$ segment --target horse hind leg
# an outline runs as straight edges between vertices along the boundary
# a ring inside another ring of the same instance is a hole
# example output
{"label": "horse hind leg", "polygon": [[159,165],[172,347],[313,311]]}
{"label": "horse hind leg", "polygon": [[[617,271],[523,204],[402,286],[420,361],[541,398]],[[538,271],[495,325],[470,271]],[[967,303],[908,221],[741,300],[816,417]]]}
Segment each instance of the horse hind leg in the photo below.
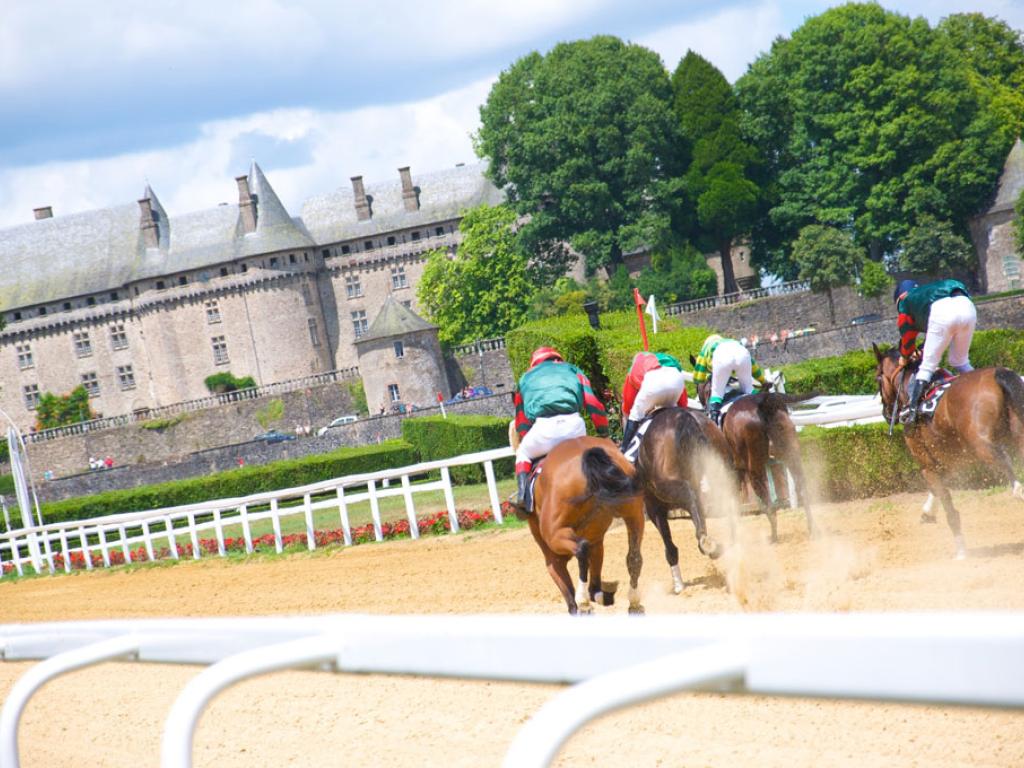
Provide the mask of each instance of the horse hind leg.
{"label": "horse hind leg", "polygon": [[960,515],[953,503],[951,495],[936,470],[923,470],[922,473],[931,491],[941,502],[946,513],[947,521],[954,538],[954,559],[961,560],[966,558],[966,550],[965,541],[962,533]]}
{"label": "horse hind leg", "polygon": [[751,484],[758,499],[762,511],[768,519],[771,530],[770,539],[772,543],[778,543],[777,517],[777,513],[771,500],[765,473],[750,473]]}
{"label": "horse hind leg", "polygon": [[568,614],[574,614],[578,611],[573,592],[572,580],[567,567],[569,556],[556,554],[544,539],[535,515],[529,518],[530,529],[533,536],[543,554],[548,572],[566,603]]}
{"label": "horse hind leg", "polygon": [[591,613],[593,609],[590,600],[590,595],[588,582],[591,550],[590,542],[585,539],[579,539],[576,544],[576,556],[579,568],[579,579],[577,584],[575,598],[578,613],[587,614]]}
{"label": "horse hind leg", "polygon": [[617,588],[617,582],[604,582],[601,578],[603,565],[604,551],[603,541],[590,542],[590,573],[588,590],[591,602],[604,606],[614,606],[614,599]]}
{"label": "horse hind leg", "polygon": [[648,515],[658,531],[663,541],[666,561],[670,568],[673,584],[673,594],[679,594],[685,589],[678,563],[679,559],[678,548],[673,541],[667,516],[668,508],[648,494],[645,498],[645,507]]}
{"label": "horse hind leg", "polygon": [[699,493],[695,491],[692,485],[686,484],[685,491],[687,499],[687,505],[694,523],[698,547],[701,553],[713,560],[720,558],[724,550],[715,540],[711,538],[707,531],[705,515]]}
{"label": "horse hind leg", "polygon": [[627,529],[628,541],[628,548],[626,562],[630,581],[629,598],[629,614],[641,614],[645,612],[641,602],[641,598],[639,590],[639,578],[643,561],[641,549],[644,521],[642,506],[636,503],[629,512],[623,515]]}

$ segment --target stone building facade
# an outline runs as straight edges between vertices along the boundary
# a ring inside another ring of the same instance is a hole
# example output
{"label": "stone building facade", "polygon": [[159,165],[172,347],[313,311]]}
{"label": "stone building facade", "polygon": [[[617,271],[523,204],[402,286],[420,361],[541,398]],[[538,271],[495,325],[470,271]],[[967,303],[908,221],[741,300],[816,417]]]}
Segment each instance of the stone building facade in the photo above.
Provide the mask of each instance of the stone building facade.
{"label": "stone building facade", "polygon": [[1013,222],[1015,204],[1024,190],[1024,144],[1018,137],[1009,154],[998,183],[994,200],[990,208],[969,222],[971,235],[978,258],[978,274],[982,290],[986,292],[999,292],[1020,288],[1024,279],[1024,266],[1015,242]]}
{"label": "stone building facade", "polygon": [[[237,177],[238,203],[170,217],[150,187],[135,204],[57,217],[49,207],[36,209],[34,222],[0,231],[0,306],[6,327],[0,332],[0,406],[24,429],[35,423],[34,409],[42,392],[65,393],[82,384],[90,391],[93,410],[108,417],[207,396],[204,378],[221,371],[253,377],[259,385],[360,365],[357,341],[367,333],[388,297],[413,314],[416,308],[415,290],[429,251],[458,248],[460,216],[475,205],[502,203],[504,195],[484,178],[482,165],[462,166],[413,179],[410,168],[401,168],[395,182],[365,186],[361,177],[352,177],[351,186],[305,200],[298,216],[290,216],[256,162],[247,175]],[[388,396],[367,386],[367,400],[372,404]]]}

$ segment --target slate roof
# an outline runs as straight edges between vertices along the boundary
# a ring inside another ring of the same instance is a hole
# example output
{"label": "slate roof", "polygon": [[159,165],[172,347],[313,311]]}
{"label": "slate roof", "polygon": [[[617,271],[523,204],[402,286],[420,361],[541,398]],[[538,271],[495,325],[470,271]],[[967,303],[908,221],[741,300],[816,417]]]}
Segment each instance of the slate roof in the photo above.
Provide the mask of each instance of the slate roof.
{"label": "slate roof", "polygon": [[431,324],[397,301],[389,293],[382,307],[364,335],[356,340],[356,344],[397,336],[402,336],[425,330],[436,330],[437,326]]}
{"label": "slate roof", "polygon": [[459,218],[467,210],[483,203],[494,205],[504,202],[505,195],[484,176],[485,164],[479,163],[413,176],[413,185],[419,188],[420,210],[410,212],[405,210],[400,179],[397,172],[391,181],[365,184],[366,195],[371,199],[372,218],[364,221],[357,220],[353,190],[350,183],[332,192],[307,199],[301,209],[300,219],[305,228],[318,243],[325,244],[371,236],[386,232]]}
{"label": "slate roof", "polygon": [[995,201],[987,213],[993,213],[1008,210],[1012,210],[1024,187],[1024,144],[1018,136],[1008,156],[998,183]]}
{"label": "slate roof", "polygon": [[7,310],[116,290],[133,281],[199,269],[253,255],[315,246],[458,218],[466,210],[482,203],[502,203],[505,195],[484,177],[481,163],[413,177],[420,190],[420,210],[405,211],[399,175],[389,182],[367,185],[366,192],[372,199],[373,217],[367,221],[357,221],[351,186],[306,200],[300,217],[291,217],[255,161],[249,171],[249,190],[257,199],[257,225],[255,233],[241,233],[237,203],[169,217],[149,185],[142,196],[149,199],[157,221],[159,248],[145,248],[140,230],[140,211],[137,203],[39,220],[0,230],[0,309]]}

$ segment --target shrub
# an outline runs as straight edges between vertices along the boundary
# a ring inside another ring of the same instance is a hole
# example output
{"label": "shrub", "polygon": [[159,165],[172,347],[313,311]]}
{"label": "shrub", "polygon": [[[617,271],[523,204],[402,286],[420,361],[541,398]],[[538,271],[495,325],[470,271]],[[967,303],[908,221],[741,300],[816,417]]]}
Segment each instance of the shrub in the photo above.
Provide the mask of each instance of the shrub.
{"label": "shrub", "polygon": [[15,488],[12,474],[4,474],[0,476],[0,495],[7,496],[13,496],[15,493]]}
{"label": "shrub", "polygon": [[[418,450],[421,460],[426,461],[441,459],[502,447],[508,445],[508,419],[481,415],[460,415],[446,417],[430,416],[405,419],[402,423],[402,437]],[[451,472],[452,482],[459,484],[483,483],[485,476],[482,464],[462,467],[452,467]],[[514,459],[510,458],[495,462],[495,471],[502,476],[512,476]]]}
{"label": "shrub", "polygon": [[90,395],[84,386],[78,386],[69,393],[64,395],[55,395],[49,392],[44,392],[40,397],[36,410],[37,428],[42,429],[49,429],[90,420],[96,418],[96,414],[92,411],[89,401]]}
{"label": "shrub", "polygon": [[265,406],[256,411],[255,418],[264,430],[268,429],[271,424],[280,420],[284,414],[284,404],[282,400],[276,398],[267,402]]}
{"label": "shrub", "polygon": [[417,461],[417,453],[411,444],[396,440],[372,446],[339,449],[329,453],[275,462],[261,466],[247,466],[207,476],[102,493],[43,505],[43,518],[49,522],[83,519],[112,514],[161,508],[241,496],[308,484],[336,477],[410,465]]}
{"label": "shrub", "polygon": [[228,371],[223,371],[205,378],[204,383],[208,390],[214,394],[219,394],[244,389],[255,388],[256,384],[252,376],[236,377]]}
{"label": "shrub", "polygon": [[887,433],[888,425],[879,423],[836,428],[806,427],[799,434],[805,470],[817,476],[821,498],[833,501],[838,501],[884,495],[905,491],[917,491],[925,488],[920,471],[907,450],[899,428],[890,439]]}

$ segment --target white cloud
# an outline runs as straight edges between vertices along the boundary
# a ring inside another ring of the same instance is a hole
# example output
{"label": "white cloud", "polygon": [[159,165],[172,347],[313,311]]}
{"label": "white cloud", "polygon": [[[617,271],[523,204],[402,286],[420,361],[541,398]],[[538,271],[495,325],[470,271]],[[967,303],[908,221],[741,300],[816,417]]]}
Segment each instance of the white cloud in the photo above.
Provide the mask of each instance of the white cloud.
{"label": "white cloud", "polygon": [[673,71],[687,50],[693,50],[718,67],[729,81],[733,82],[745,72],[748,65],[761,53],[767,51],[776,37],[789,31],[784,25],[781,9],[778,2],[763,2],[755,5],[730,8],[704,18],[667,27],[641,38],[637,42],[658,52],[669,71]]}

